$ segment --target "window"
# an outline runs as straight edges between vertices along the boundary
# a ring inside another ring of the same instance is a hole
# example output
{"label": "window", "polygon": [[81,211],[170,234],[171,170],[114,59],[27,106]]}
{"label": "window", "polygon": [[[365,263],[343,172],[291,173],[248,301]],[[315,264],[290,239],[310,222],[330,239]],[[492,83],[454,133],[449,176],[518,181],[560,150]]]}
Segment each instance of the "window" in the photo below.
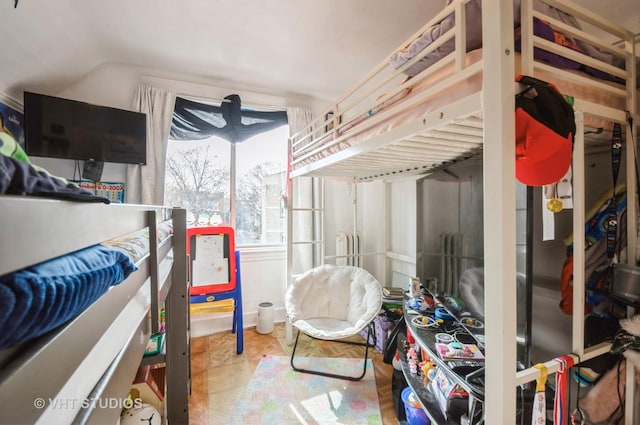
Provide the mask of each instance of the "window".
{"label": "window", "polygon": [[236,236],[238,244],[284,244],[286,239],[286,218],[281,209],[281,199],[286,187],[287,142],[289,133],[288,125],[278,128],[254,137],[234,146],[236,150],[236,179],[237,183],[236,196]]}
{"label": "window", "polygon": [[165,204],[184,206],[188,211],[188,226],[232,224],[235,220],[236,245],[283,244],[286,236],[286,219],[281,208],[281,199],[285,186],[287,154],[288,125],[283,125],[234,144],[216,136],[201,140],[168,140],[165,185]]}

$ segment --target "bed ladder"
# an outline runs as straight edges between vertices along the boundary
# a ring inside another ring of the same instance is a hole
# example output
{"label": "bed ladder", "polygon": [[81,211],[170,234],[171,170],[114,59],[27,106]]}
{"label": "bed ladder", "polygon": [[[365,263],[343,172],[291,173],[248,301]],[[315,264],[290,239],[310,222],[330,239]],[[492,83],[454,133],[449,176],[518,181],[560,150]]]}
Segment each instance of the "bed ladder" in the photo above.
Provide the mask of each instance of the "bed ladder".
{"label": "bed ladder", "polygon": [[[295,275],[325,263],[324,223],[325,215],[325,186],[323,178],[302,176],[289,179],[287,183],[287,195],[283,198],[286,203],[287,217],[287,272],[284,291]],[[311,226],[303,230],[310,235],[299,235],[300,231],[294,232],[294,222],[306,214],[311,216]],[[287,319],[286,324],[286,343],[289,345],[293,344],[293,332],[291,326]],[[294,192],[304,192],[304,195],[299,195]]]}

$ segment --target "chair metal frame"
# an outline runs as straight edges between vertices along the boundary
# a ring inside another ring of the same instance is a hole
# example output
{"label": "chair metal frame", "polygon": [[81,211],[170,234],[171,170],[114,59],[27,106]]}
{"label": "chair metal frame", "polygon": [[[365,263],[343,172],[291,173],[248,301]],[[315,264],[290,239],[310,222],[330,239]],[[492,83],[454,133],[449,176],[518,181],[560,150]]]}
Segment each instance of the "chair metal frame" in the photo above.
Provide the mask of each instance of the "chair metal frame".
{"label": "chair metal frame", "polygon": [[[360,346],[364,346],[365,348],[363,363],[363,368],[362,372],[359,376],[355,376],[336,374],[324,371],[308,369],[297,367],[294,363],[294,359],[299,338],[301,331],[298,329],[295,342],[290,360],[291,366],[296,372],[313,374],[327,377],[352,381],[359,381],[363,379],[366,374],[369,347],[371,346],[375,347],[376,343],[376,335],[374,325],[374,318],[367,326],[367,337],[365,342],[353,341],[342,339],[327,339],[317,338],[307,334],[304,334],[313,339]],[[374,341],[369,342],[372,335]]]}

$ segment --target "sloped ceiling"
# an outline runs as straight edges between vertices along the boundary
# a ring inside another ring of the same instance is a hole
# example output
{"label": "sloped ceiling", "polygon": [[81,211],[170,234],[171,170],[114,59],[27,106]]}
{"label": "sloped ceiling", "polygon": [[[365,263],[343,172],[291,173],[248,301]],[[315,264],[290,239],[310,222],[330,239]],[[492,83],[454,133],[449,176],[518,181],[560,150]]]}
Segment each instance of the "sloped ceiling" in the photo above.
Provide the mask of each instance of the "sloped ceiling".
{"label": "sloped ceiling", "polygon": [[137,0],[59,0],[49,1],[21,0],[14,10],[14,0],[4,0],[0,6],[0,37],[4,59],[0,63],[0,90],[13,94],[25,87],[51,93],[60,91],[101,64],[110,63],[128,64],[192,76],[326,98],[335,97],[346,87],[352,84],[428,20],[444,4],[444,0],[403,0],[400,8],[394,0]]}
{"label": "sloped ceiling", "polygon": [[[13,0],[4,0],[0,6],[0,38],[2,57],[0,61],[0,91],[19,99],[25,88],[52,94],[60,92],[100,66],[111,63],[143,67],[199,78],[265,88],[275,91],[332,100],[353,84],[444,6],[445,0],[133,0],[20,0],[16,9]],[[580,0],[580,4],[600,10],[603,16],[613,18],[637,33],[640,29],[638,0]]]}

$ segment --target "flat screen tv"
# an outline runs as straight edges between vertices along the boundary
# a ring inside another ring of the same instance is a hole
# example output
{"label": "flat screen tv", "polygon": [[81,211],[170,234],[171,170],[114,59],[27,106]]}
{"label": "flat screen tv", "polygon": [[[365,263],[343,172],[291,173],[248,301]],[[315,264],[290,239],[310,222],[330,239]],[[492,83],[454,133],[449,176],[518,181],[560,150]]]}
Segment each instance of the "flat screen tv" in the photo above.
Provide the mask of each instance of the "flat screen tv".
{"label": "flat screen tv", "polygon": [[78,160],[133,164],[146,164],[146,115],[142,113],[97,105],[29,92],[24,92],[25,150],[28,155],[33,156]]}

